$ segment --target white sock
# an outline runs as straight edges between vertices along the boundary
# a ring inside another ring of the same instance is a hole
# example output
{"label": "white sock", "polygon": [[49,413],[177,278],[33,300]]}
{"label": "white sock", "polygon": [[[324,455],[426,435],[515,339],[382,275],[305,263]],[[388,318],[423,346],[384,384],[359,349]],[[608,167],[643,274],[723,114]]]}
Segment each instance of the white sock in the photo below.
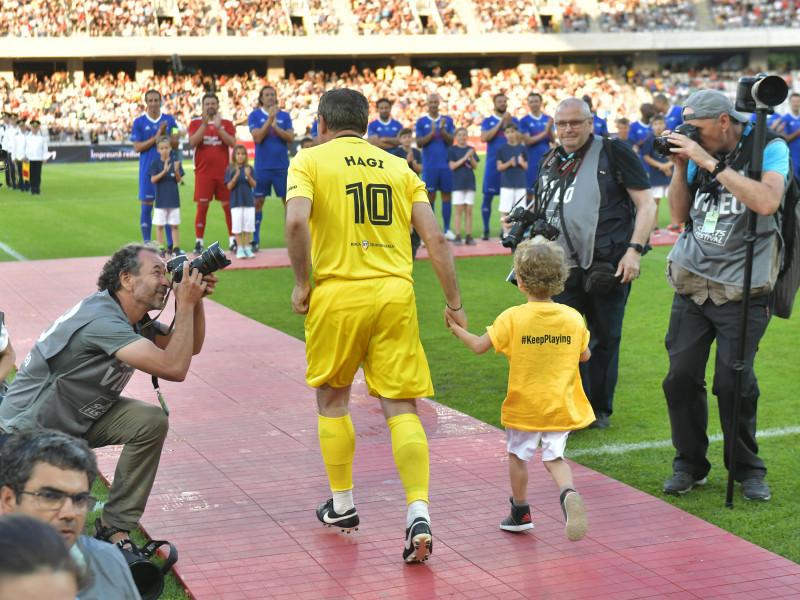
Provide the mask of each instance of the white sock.
{"label": "white sock", "polygon": [[341,515],[354,508],[352,488],[350,490],[340,491],[333,491],[333,506],[334,510],[337,514]]}
{"label": "white sock", "polygon": [[416,500],[408,505],[407,520],[407,528],[411,526],[418,517],[422,517],[430,523],[430,518],[428,508],[428,503],[422,500]]}
{"label": "white sock", "polygon": [[203,238],[196,238],[196,243],[201,243],[199,244],[203,245]]}

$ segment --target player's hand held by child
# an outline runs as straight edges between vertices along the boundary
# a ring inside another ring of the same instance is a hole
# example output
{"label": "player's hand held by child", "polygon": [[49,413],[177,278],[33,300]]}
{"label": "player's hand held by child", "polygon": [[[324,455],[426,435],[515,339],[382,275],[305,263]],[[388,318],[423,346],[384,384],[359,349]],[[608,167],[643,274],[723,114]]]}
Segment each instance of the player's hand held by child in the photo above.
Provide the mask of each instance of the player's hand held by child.
{"label": "player's hand held by child", "polygon": [[458,310],[454,310],[447,305],[444,311],[446,326],[452,329],[452,326],[454,325],[465,330],[467,326],[467,317],[462,306]]}

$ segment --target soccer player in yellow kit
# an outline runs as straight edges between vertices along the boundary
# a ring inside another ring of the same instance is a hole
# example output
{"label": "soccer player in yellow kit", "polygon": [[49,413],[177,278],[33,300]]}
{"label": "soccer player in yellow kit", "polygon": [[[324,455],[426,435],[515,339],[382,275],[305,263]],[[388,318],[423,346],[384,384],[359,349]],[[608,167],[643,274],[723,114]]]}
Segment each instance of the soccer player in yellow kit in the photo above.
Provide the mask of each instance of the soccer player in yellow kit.
{"label": "soccer player in yellow kit", "polygon": [[[431,209],[423,182],[408,169],[406,162],[364,141],[370,106],[362,93],[347,89],[333,89],[323,95],[318,107],[320,145],[300,151],[290,165],[287,184],[286,241],[296,281],[291,300],[295,312],[308,315],[305,322],[308,385],[317,389],[318,427],[321,450],[333,497],[317,509],[317,517],[325,524],[349,531],[358,527],[359,519],[353,500],[352,468],[355,449],[355,435],[349,412],[350,386],[361,364],[370,395],[378,397],[391,434],[393,455],[407,498],[407,526],[403,559],[408,563],[427,560],[433,547],[428,508],[429,462],[427,439],[416,411],[416,398],[434,394],[428,364],[420,341],[413,288],[410,231],[412,223],[425,243],[445,295],[445,316],[466,327],[467,319],[463,309],[452,255]],[[313,265],[314,290],[309,280]]]}

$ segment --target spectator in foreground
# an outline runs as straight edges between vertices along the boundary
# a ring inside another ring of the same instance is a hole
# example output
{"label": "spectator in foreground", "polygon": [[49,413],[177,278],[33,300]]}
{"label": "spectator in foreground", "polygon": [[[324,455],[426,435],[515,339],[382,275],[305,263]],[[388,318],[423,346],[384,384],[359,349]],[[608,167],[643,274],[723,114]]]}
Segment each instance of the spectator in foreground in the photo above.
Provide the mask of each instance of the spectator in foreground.
{"label": "spectator in foreground", "polygon": [[34,517],[21,514],[2,514],[0,518],[0,555],[4,558],[0,563],[0,600],[76,600],[79,589],[86,586],[87,576],[81,571],[63,539],[54,528]]}
{"label": "spectator in foreground", "polygon": [[[19,513],[34,517],[51,525],[78,559],[83,574],[92,580],[79,594],[80,600],[140,600],[140,596],[132,577],[130,569],[119,548],[84,535],[87,513],[94,509],[97,499],[91,495],[91,488],[97,473],[96,457],[86,442],[61,432],[50,430],[32,430],[13,435],[4,446],[0,460],[0,505],[4,514]],[[3,553],[3,563],[10,556]]]}

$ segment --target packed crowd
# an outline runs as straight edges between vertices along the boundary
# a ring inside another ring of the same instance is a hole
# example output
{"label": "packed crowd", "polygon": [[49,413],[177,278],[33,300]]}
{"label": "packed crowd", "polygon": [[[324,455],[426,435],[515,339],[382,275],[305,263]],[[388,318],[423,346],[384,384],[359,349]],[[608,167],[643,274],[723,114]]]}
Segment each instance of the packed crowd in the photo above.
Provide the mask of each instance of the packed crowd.
{"label": "packed crowd", "polygon": [[447,0],[436,0],[436,6],[442,21],[442,29],[441,33],[450,35],[467,33],[467,29],[451,2]]}
{"label": "packed crowd", "polygon": [[[281,0],[176,0],[177,13],[157,16],[153,0],[74,0],[48,3],[37,0],[6,0],[0,10],[0,37],[50,37],[81,35],[113,37],[152,36],[167,37],[217,35],[241,36],[306,35],[306,29],[299,22],[293,25]],[[527,33],[534,32],[587,32],[591,19],[575,0],[560,0],[560,15],[552,18],[539,16],[537,3],[518,0],[471,0],[481,32]],[[600,31],[623,32],[693,29],[697,27],[693,2],[689,0],[598,0]],[[740,0],[709,0],[717,28],[756,27],[800,27],[800,1],[786,0],[744,2]],[[364,35],[422,34],[422,24],[407,0],[380,2],[376,0],[350,0],[350,8],[359,33]],[[340,17],[334,17],[328,0],[307,0],[311,21],[308,25],[315,33],[340,34]],[[468,30],[453,4],[447,0],[435,0],[443,26],[441,34],[463,34]]]}
{"label": "packed crowd", "polygon": [[[550,114],[561,99],[571,96],[591,96],[595,111],[612,125],[617,117],[638,118],[638,106],[657,92],[663,92],[679,104],[696,88],[717,88],[733,96],[739,73],[717,73],[712,70],[681,73],[621,73],[616,77],[598,70],[589,74],[544,69],[530,73],[515,68],[493,72],[488,69],[472,69],[468,84],[450,72],[425,76],[417,69],[407,75],[389,67],[358,72],[354,67],[347,73],[308,72],[301,79],[293,76],[268,82],[276,87],[283,108],[290,113],[298,139],[309,134],[321,94],[334,87],[350,87],[363,92],[373,104],[383,96],[394,100],[392,116],[405,125],[413,124],[425,111],[425,98],[434,91],[442,98],[441,111],[453,118],[456,125],[466,127],[471,135],[479,136],[482,119],[493,111],[492,97],[499,92],[507,93],[510,109],[515,116],[522,117],[527,111],[526,97],[530,91],[539,91],[544,97],[543,111]],[[123,141],[129,138],[131,121],[142,112],[144,91],[151,88],[159,90],[164,98],[164,111],[175,116],[179,124],[184,127],[199,114],[201,97],[208,91],[216,91],[220,100],[220,112],[239,126],[239,136],[247,139],[247,116],[257,104],[258,92],[268,81],[253,71],[245,74],[219,75],[158,75],[140,84],[124,73],[99,75],[90,73],[80,84],[70,82],[66,73],[58,72],[43,78],[27,74],[12,86],[4,82],[0,88],[0,100],[5,108],[28,118],[39,117],[53,142],[98,139],[102,141]],[[793,77],[786,75],[791,86]]]}
{"label": "packed crowd", "polygon": [[695,29],[697,25],[695,17],[694,3],[690,0],[599,0],[601,30],[609,32],[641,32],[662,29],[674,30],[687,29]]}
{"label": "packed crowd", "polygon": [[391,35],[418,34],[422,32],[421,24],[412,11],[408,0],[391,0],[387,2],[383,2],[376,0],[351,0],[351,8],[356,20],[359,34],[364,35]]}
{"label": "packed crowd", "polygon": [[727,29],[753,27],[800,27],[800,4],[795,0],[777,0],[773,1],[759,0],[745,2],[741,0],[711,0],[712,12],[716,26],[720,29]]}
{"label": "packed crowd", "polygon": [[324,34],[335,35],[339,33],[340,25],[340,19],[334,16],[331,4],[328,0],[308,0],[309,13],[311,17],[311,24],[316,34]]}

